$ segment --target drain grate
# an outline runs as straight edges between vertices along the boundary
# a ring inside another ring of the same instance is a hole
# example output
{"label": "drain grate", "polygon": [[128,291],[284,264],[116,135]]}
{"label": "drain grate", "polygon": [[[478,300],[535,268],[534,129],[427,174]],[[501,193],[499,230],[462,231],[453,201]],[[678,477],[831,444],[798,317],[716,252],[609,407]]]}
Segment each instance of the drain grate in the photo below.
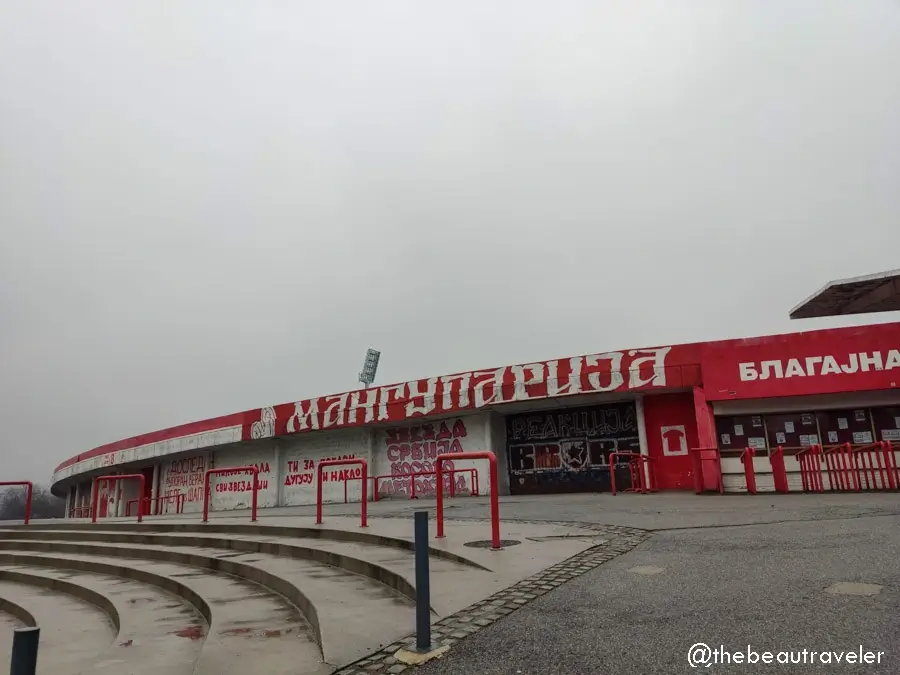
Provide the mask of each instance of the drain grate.
{"label": "drain grate", "polygon": [[[468,547],[479,548],[492,548],[492,540],[479,540],[477,541],[466,542],[464,545]],[[500,543],[501,548],[505,548],[521,544],[521,541],[517,540],[501,540]]]}

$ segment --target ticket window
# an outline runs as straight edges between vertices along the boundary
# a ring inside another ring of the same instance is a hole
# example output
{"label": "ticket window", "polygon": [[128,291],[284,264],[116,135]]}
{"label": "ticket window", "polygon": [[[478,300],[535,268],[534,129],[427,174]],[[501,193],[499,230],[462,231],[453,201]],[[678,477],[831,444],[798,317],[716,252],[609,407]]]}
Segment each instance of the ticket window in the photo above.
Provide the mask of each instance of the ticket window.
{"label": "ticket window", "polygon": [[896,444],[900,444],[900,406],[894,407],[885,407],[872,409],[872,419],[876,440],[890,441]]}
{"label": "ticket window", "polygon": [[784,414],[767,415],[765,421],[769,446],[773,448],[781,446],[785,449],[799,450],[820,443],[816,415],[811,412],[801,412]]}
{"label": "ticket window", "polygon": [[756,451],[757,456],[766,454],[767,446],[766,439],[765,424],[762,416],[757,415],[751,416],[729,416],[716,418],[716,425],[718,445],[720,452],[730,454],[738,454],[748,447],[753,447]]}
{"label": "ticket window", "polygon": [[816,414],[823,446],[833,446],[848,443],[855,445],[872,444],[875,440],[870,412],[866,409],[850,409],[846,410],[839,410],[823,411]]}

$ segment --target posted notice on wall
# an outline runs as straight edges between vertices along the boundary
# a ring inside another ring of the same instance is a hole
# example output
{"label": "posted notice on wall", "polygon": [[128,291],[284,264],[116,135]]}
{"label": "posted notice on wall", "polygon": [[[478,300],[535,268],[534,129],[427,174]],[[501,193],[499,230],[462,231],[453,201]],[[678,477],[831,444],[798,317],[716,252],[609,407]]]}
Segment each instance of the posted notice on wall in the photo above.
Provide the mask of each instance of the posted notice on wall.
{"label": "posted notice on wall", "polygon": [[838,425],[839,429],[844,430],[848,429],[848,419],[846,418],[838,418]]}
{"label": "posted notice on wall", "polygon": [[739,424],[735,424],[734,427],[734,432],[735,436],[743,436],[744,432],[743,425]]}
{"label": "posted notice on wall", "polygon": [[863,432],[853,432],[853,440],[854,444],[868,444],[873,442],[873,436],[871,432],[867,431]]}
{"label": "posted notice on wall", "polygon": [[782,444],[786,443],[786,434],[783,432],[776,432],[776,441],[778,444]]}
{"label": "posted notice on wall", "polygon": [[785,432],[788,433],[794,433],[795,431],[795,426],[793,422],[792,421],[788,421],[786,422],[785,423]]}

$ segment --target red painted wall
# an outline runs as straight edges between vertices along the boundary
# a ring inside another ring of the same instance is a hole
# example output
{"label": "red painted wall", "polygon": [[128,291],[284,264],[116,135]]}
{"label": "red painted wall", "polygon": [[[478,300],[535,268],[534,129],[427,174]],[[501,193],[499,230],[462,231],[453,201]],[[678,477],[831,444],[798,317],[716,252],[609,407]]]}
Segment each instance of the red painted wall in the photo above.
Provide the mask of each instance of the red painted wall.
{"label": "red painted wall", "polygon": [[665,444],[671,451],[680,434],[677,428],[683,426],[684,442],[681,447],[687,450],[698,447],[697,426],[693,392],[655,395],[644,397],[644,411],[648,451],[652,461],[657,488],[662,489],[689,489],[693,487],[692,468],[692,461],[689,454],[673,455],[665,453]]}

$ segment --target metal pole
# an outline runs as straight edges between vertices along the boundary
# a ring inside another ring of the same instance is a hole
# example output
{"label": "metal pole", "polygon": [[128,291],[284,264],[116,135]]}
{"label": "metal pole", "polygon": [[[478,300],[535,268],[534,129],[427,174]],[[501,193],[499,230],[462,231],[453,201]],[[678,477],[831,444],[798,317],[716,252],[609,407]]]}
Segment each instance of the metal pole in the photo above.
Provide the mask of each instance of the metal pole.
{"label": "metal pole", "polygon": [[416,647],[418,652],[426,652],[431,650],[429,553],[428,542],[428,511],[416,511],[414,517],[415,563],[416,591]]}
{"label": "metal pole", "polygon": [[35,675],[37,661],[40,631],[39,627],[30,627],[14,630],[11,660],[10,675]]}

